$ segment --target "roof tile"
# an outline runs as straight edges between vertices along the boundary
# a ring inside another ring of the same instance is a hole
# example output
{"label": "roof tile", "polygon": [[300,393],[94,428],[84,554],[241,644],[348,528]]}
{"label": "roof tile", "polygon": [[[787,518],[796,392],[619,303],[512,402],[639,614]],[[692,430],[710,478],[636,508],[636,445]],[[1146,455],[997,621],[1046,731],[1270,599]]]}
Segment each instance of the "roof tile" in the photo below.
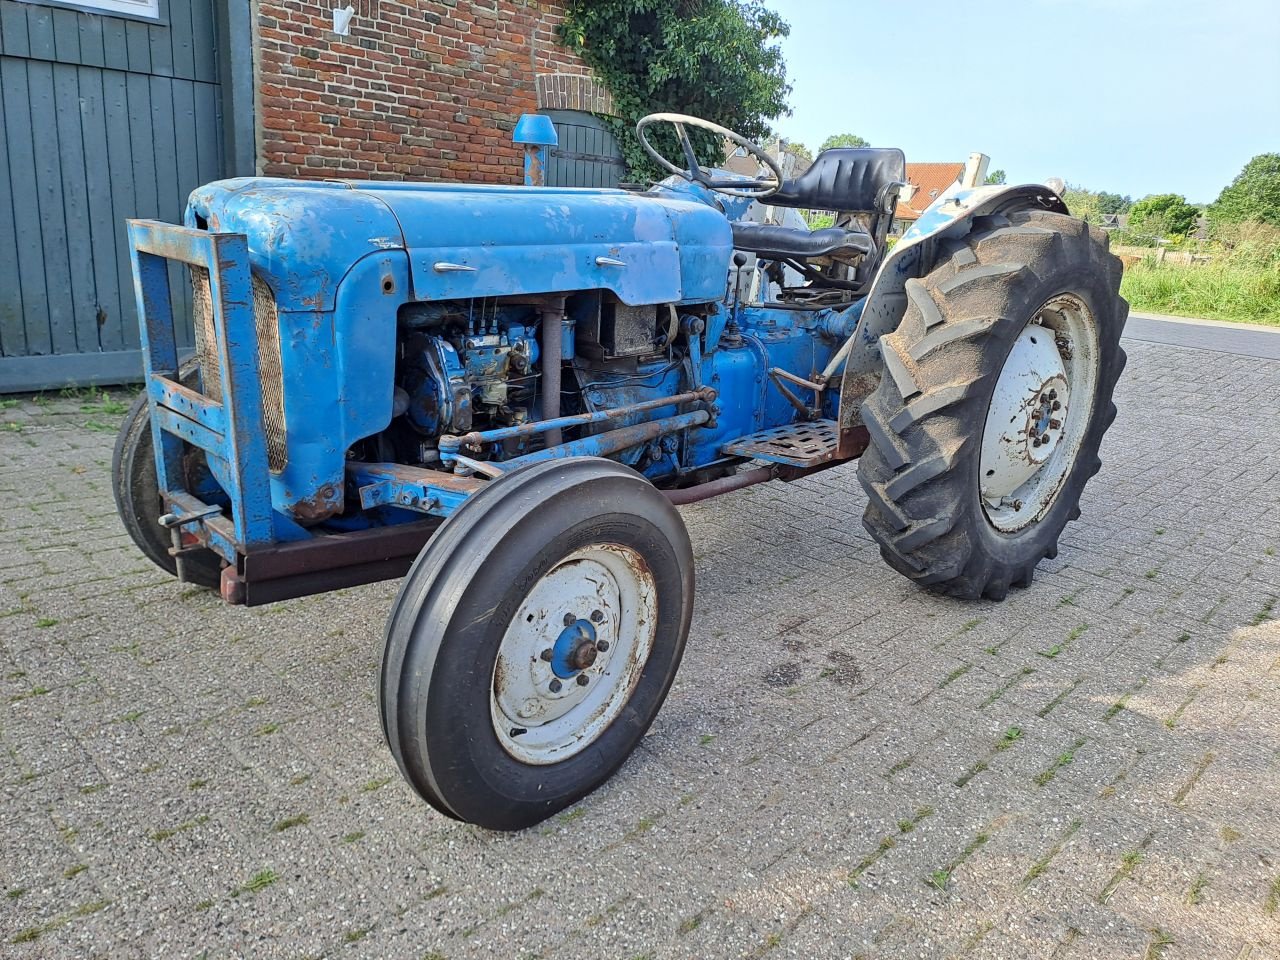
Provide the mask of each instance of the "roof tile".
{"label": "roof tile", "polygon": [[958,180],[963,175],[965,163],[939,162],[931,163],[907,163],[906,168],[906,180],[917,188],[908,202],[899,202],[895,214],[896,218],[904,220],[916,220],[936,197]]}

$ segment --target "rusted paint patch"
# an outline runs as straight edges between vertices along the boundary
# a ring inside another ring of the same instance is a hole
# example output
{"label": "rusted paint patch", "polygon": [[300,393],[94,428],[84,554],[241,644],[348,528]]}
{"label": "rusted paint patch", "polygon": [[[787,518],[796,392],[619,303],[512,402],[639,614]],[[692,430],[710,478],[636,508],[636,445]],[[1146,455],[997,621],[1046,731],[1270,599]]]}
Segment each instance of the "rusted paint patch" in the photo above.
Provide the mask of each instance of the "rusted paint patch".
{"label": "rusted paint patch", "polygon": [[339,513],[343,507],[343,492],[333,484],[325,484],[317,490],[313,496],[300,498],[294,501],[289,508],[293,518],[303,525],[313,524]]}

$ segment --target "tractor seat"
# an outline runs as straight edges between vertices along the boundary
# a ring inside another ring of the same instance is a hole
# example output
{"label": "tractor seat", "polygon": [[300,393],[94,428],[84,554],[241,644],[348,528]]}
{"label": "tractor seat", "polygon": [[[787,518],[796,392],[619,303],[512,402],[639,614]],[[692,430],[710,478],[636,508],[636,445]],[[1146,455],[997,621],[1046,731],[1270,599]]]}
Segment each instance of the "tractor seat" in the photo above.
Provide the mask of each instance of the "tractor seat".
{"label": "tractor seat", "polygon": [[819,210],[862,212],[877,211],[887,187],[905,182],[905,156],[899,148],[834,148],[823,151],[799,177],[785,181],[776,193],[765,200],[769,205]]}
{"label": "tractor seat", "polygon": [[749,222],[733,221],[732,228],[734,249],[756,253],[761,259],[795,259],[804,260],[825,256],[844,257],[869,254],[874,248],[874,242],[866,232],[835,227],[810,231],[799,228]]}

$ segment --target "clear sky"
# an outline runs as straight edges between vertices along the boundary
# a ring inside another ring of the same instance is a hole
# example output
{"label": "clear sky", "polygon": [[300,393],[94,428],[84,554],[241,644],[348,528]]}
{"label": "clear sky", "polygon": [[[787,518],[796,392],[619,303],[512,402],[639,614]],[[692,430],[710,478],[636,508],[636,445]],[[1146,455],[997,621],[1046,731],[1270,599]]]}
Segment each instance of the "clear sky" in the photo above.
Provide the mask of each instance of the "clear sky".
{"label": "clear sky", "polygon": [[792,114],[773,123],[778,132],[815,150],[830,133],[855,132],[875,145],[902,146],[909,161],[963,161],[973,150],[987,153],[1013,184],[1058,176],[1075,185],[1139,197],[1152,193],[1179,192],[1192,202],[1211,202],[1254,154],[1280,151],[1280,0],[843,0],[765,0],[792,25],[783,46],[790,80]]}

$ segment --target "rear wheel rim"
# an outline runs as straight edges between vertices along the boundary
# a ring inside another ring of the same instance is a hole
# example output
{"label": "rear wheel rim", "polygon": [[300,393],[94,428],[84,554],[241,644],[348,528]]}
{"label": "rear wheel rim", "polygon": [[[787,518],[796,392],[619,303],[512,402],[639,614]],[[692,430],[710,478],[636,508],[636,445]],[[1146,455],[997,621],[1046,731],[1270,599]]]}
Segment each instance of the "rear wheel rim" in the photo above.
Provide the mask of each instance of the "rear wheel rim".
{"label": "rear wheel rim", "polygon": [[1015,340],[998,377],[983,431],[980,461],[980,500],[989,523],[1003,533],[1014,533],[1040,520],[1052,507],[1076,461],[1093,416],[1099,380],[1099,342],[1096,318],[1085,302],[1075,294],[1063,293],[1049,300],[1037,310]]}
{"label": "rear wheel rim", "polygon": [[599,738],[624,709],[640,679],[654,644],[657,626],[657,585],[648,565],[635,549],[617,544],[597,544],[575,550],[552,567],[532,586],[504,633],[495,662],[490,692],[490,714],[495,734],[506,753],[524,763],[544,766],[575,756]]}

